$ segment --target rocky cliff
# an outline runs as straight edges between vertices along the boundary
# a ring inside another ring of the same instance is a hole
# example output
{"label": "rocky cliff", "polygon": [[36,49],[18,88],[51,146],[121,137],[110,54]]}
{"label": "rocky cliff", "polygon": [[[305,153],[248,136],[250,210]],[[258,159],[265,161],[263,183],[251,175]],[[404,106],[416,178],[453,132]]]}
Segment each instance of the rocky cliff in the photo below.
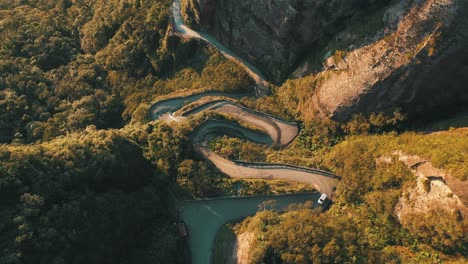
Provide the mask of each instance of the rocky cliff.
{"label": "rocky cliff", "polygon": [[401,107],[405,110],[417,114],[443,106],[454,106],[468,101],[468,90],[465,84],[468,79],[468,52],[466,52],[468,36],[467,2],[463,0],[395,0],[391,1],[347,0],[328,1],[316,0],[266,0],[250,1],[228,0],[186,0],[186,9],[191,10],[192,24],[209,31],[225,44],[245,58],[260,67],[273,82],[280,83],[286,78],[314,75],[316,79],[314,93],[306,96],[306,101],[299,107],[308,108],[306,112],[343,120],[358,112],[368,113]]}
{"label": "rocky cliff", "polygon": [[401,107],[411,114],[419,114],[435,110],[439,107],[450,107],[468,101],[467,76],[468,69],[467,36],[466,4],[455,0],[420,0],[416,1],[402,1],[394,5],[386,14],[387,33],[377,40],[367,45],[348,51],[343,57],[344,63],[343,67],[336,66],[319,74],[321,80],[311,98],[311,106],[317,109],[321,114],[339,119],[347,119],[352,114],[358,112],[370,113],[376,111],[382,111],[396,107]]}
{"label": "rocky cliff", "polygon": [[[251,1],[229,0],[184,0],[183,4],[187,19],[192,26],[200,25],[211,32],[226,45],[263,69],[264,73],[269,76],[271,80],[277,83],[282,82],[303,59],[304,55],[310,54],[310,48],[320,46],[322,38],[329,39],[346,25],[346,19],[371,5],[371,0],[339,0],[335,1],[321,0],[269,0]],[[390,0],[383,0],[373,5],[384,6]]]}

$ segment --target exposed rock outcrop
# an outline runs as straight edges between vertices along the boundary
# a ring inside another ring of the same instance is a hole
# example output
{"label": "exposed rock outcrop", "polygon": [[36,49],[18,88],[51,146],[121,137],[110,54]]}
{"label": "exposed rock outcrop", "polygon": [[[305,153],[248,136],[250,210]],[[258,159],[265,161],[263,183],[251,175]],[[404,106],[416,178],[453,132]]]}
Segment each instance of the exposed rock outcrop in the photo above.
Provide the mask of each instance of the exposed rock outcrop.
{"label": "exposed rock outcrop", "polygon": [[[445,180],[451,177],[443,170],[435,168],[431,163],[417,156],[406,155],[400,151],[397,151],[392,154],[398,156],[398,160],[406,164],[411,170],[416,177],[416,186],[412,188],[408,188],[404,191],[397,204],[395,209],[395,213],[399,221],[411,234],[434,247],[447,251],[464,248],[468,240],[465,234],[468,227],[468,209],[458,195],[464,194],[467,191],[458,190],[462,192],[455,193],[450,187],[451,184]],[[385,162],[385,157],[380,159],[380,162]]]}
{"label": "exposed rock outcrop", "polygon": [[396,26],[395,30],[379,40],[367,45],[348,52],[345,58],[348,68],[344,70],[324,72],[320,74],[321,80],[312,98],[313,106],[323,115],[342,120],[349,118],[353,113],[360,112],[368,113],[387,110],[396,107],[402,107],[406,112],[417,114],[439,107],[447,106],[468,101],[467,85],[468,77],[465,73],[468,71],[467,34],[468,25],[465,18],[461,19],[466,10],[465,4],[455,0],[423,0],[419,1],[403,1],[386,13],[386,17],[403,17],[393,22],[389,22],[390,27]]}
{"label": "exposed rock outcrop", "polygon": [[[457,186],[453,184],[453,177],[443,170],[435,168],[431,163],[415,155],[407,155],[397,150],[394,155],[398,156],[398,160],[401,161],[411,169],[416,178],[417,183],[415,187],[405,190],[405,195],[401,197],[396,209],[396,213],[400,221],[407,214],[411,214],[415,212],[427,212],[432,209],[459,210],[465,218],[468,214],[468,209],[464,203],[466,203],[466,190],[460,190],[458,188],[456,193],[452,188]],[[467,181],[463,182],[457,183],[466,186]]]}
{"label": "exposed rock outcrop", "polygon": [[[411,114],[419,114],[468,102],[468,91],[466,84],[468,80],[468,16],[468,2],[461,0],[409,0],[377,1],[365,0],[333,1],[311,0],[267,0],[249,1],[227,0],[185,0],[196,2],[197,23],[216,36],[219,40],[246,59],[260,67],[269,78],[277,83],[282,81],[288,76],[316,75],[315,90],[299,107],[305,112],[342,120],[350,118],[356,112],[370,113],[389,110],[400,107]],[[365,17],[363,23],[354,23],[357,12]],[[333,56],[338,49],[340,56]],[[303,116],[307,120],[313,116]],[[371,29],[364,33],[366,27]]]}
{"label": "exposed rock outcrop", "polygon": [[226,259],[223,261],[227,264],[246,264],[250,263],[249,256],[249,252],[252,245],[255,239],[254,233],[250,232],[243,232],[245,233],[238,234],[234,243],[231,249],[230,247],[231,252],[226,252]]}
{"label": "exposed rock outcrop", "polygon": [[[360,9],[376,1],[362,0],[340,0],[336,1],[316,0],[268,0],[250,1],[228,0],[185,0],[186,5],[195,6],[189,2],[198,1],[198,7],[196,11],[197,22],[209,30],[226,45],[260,67],[271,80],[278,83],[284,80],[293,70],[297,66],[304,54],[309,53],[311,47],[318,45],[319,40],[325,37],[330,38],[340,29],[345,22],[345,18],[350,16]],[[390,0],[380,1],[379,5]]]}

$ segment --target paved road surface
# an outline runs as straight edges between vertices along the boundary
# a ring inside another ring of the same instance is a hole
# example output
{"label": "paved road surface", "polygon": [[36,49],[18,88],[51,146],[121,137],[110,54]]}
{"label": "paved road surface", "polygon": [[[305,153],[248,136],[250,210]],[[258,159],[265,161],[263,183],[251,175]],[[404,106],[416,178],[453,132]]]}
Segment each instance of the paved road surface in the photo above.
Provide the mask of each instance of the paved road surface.
{"label": "paved road surface", "polygon": [[[297,124],[255,111],[226,100],[216,100],[208,98],[211,102],[206,100],[193,109],[174,115],[175,111],[180,110],[183,106],[210,96],[221,96],[238,99],[244,96],[243,94],[233,94],[218,92],[206,92],[187,96],[180,96],[159,101],[150,108],[150,116],[152,120],[162,120],[180,122],[184,121],[187,117],[209,110],[235,117],[236,119],[265,131],[266,134],[256,132],[236,124],[218,120],[209,120],[196,128],[192,134],[191,138],[198,152],[208,160],[222,172],[233,178],[251,178],[278,179],[305,183],[313,185],[319,191],[332,197],[338,178],[331,174],[287,165],[243,163],[229,161],[215,154],[206,147],[206,140],[214,136],[225,134],[237,136],[263,144],[279,146],[286,146],[298,135],[299,131]],[[192,30],[184,24],[180,11],[180,0],[174,0],[172,7],[174,28],[176,32],[184,36],[202,39],[215,47],[225,56],[242,66],[256,82],[256,96],[266,95],[269,91],[269,84],[258,69],[235,54],[210,35]]]}
{"label": "paved road surface", "polygon": [[191,29],[185,25],[183,19],[181,15],[181,9],[180,0],[174,0],[172,7],[173,18],[174,22],[175,29],[177,32],[186,36],[203,40],[209,43],[218,49],[224,56],[240,65],[253,78],[257,85],[256,88],[257,96],[266,96],[269,92],[269,83],[257,68],[237,55],[217,40],[217,39],[210,35],[202,32],[198,32]]}
{"label": "paved road surface", "polygon": [[196,146],[196,150],[202,154],[207,159],[211,162],[222,172],[232,177],[239,178],[249,178],[266,179],[268,180],[273,179],[282,180],[305,183],[312,185],[322,193],[326,193],[331,198],[337,182],[337,178],[322,175],[322,174],[315,173],[298,170],[294,168],[290,168],[278,166],[279,167],[263,165],[253,167],[247,166],[240,166],[233,162],[223,158],[206,148],[200,146]]}
{"label": "paved road surface", "polygon": [[[196,147],[197,151],[208,160],[222,172],[233,178],[250,178],[277,179],[305,183],[313,185],[319,191],[332,197],[333,191],[339,179],[330,174],[320,172],[310,171],[292,166],[257,163],[259,164],[238,163],[227,160],[215,154],[206,147],[206,140],[214,136],[225,135],[236,136],[262,144],[281,146],[285,146],[291,142],[297,135],[299,131],[297,124],[283,120],[255,111],[226,100],[217,100],[204,102],[193,109],[181,113],[177,117],[172,114],[183,107],[183,106],[213,95],[212,93],[204,93],[189,96],[163,100],[154,104],[150,111],[151,118],[169,121],[182,122],[189,116],[198,114],[205,111],[213,111],[235,117],[236,119],[265,131],[266,134],[259,133],[230,122],[215,120],[210,120],[195,128],[191,138]],[[216,95],[228,97],[232,96],[232,94],[216,92]]]}

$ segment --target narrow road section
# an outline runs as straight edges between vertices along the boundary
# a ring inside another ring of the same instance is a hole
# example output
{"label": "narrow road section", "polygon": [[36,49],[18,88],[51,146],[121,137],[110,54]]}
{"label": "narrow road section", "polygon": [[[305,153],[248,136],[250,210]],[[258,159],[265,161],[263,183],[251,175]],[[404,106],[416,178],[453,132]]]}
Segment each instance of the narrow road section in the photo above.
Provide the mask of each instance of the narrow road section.
{"label": "narrow road section", "polygon": [[[251,163],[229,161],[209,150],[207,141],[216,136],[225,135],[237,137],[252,141],[261,144],[284,147],[296,137],[299,131],[296,123],[287,121],[265,114],[256,111],[226,100],[218,100],[208,101],[203,99],[215,95],[233,99],[239,98],[240,94],[233,94],[218,92],[209,92],[181,97],[169,98],[156,103],[150,108],[150,116],[152,120],[163,120],[171,122],[182,122],[192,115],[196,115],[206,111],[213,111],[233,117],[266,133],[262,133],[234,123],[220,120],[209,120],[196,127],[192,133],[191,138],[196,150],[207,160],[223,173],[233,178],[246,178],[277,179],[311,184],[319,191],[331,197],[339,178],[330,173],[318,170],[279,164]],[[202,101],[195,108],[173,115],[185,105],[198,102]]]}
{"label": "narrow road section", "polygon": [[216,48],[227,58],[233,61],[239,65],[253,78],[256,83],[256,94],[261,97],[269,94],[269,88],[270,84],[258,69],[254,66],[236,54],[226,47],[215,38],[208,34],[202,32],[198,32],[191,29],[185,25],[183,19],[181,15],[181,7],[180,0],[174,0],[172,7],[173,23],[175,31],[180,34],[187,37],[201,39],[212,45]]}
{"label": "narrow road section", "polygon": [[221,172],[234,178],[247,178],[252,179],[252,178],[269,180],[273,179],[278,180],[282,180],[305,183],[312,185],[322,193],[326,193],[328,197],[332,196],[335,187],[337,183],[337,178],[328,174],[303,170],[291,166],[283,165],[246,163],[242,164],[224,159],[210,150],[200,146],[195,146],[196,150],[201,153],[204,157],[216,166]]}
{"label": "narrow road section", "polygon": [[289,122],[252,110],[229,101],[214,101],[199,106],[191,110],[181,114],[183,116],[188,116],[200,113],[204,111],[214,111],[221,114],[225,114],[234,117],[243,122],[266,131],[268,135],[272,138],[274,146],[285,146],[291,142],[297,135],[299,131],[297,124],[293,122]]}
{"label": "narrow road section", "polygon": [[[149,113],[151,120],[162,120],[170,122],[184,122],[188,117],[208,111],[213,111],[235,118],[239,123],[222,120],[210,119],[202,123],[191,132],[190,139],[196,151],[205,159],[212,164],[221,172],[233,178],[279,179],[310,184],[322,193],[326,193],[328,197],[333,197],[333,192],[338,182],[338,177],[328,172],[314,169],[281,164],[255,163],[228,160],[221,157],[207,147],[209,140],[216,136],[225,135],[237,137],[270,146],[286,146],[293,141],[299,132],[298,123],[290,122],[241,106],[233,101],[253,94],[232,94],[220,92],[205,92],[183,96],[178,96],[158,101],[151,106]],[[210,263],[212,259],[211,254],[215,235],[220,226],[228,221],[254,214],[258,209],[259,203],[272,199],[276,200],[280,208],[284,208],[291,203],[304,202],[308,200],[316,201],[321,193],[312,193],[308,194],[296,194],[288,196],[263,197],[244,197],[236,199],[220,199],[188,202],[180,209],[182,218],[190,231],[189,242],[192,253],[192,263]],[[224,56],[240,65],[256,81],[255,96],[260,97],[269,94],[269,84],[259,70],[235,54],[210,35],[194,31],[185,25],[181,16],[180,0],[174,0],[172,7],[173,19],[173,28],[178,36],[201,39],[209,43],[219,50]]]}

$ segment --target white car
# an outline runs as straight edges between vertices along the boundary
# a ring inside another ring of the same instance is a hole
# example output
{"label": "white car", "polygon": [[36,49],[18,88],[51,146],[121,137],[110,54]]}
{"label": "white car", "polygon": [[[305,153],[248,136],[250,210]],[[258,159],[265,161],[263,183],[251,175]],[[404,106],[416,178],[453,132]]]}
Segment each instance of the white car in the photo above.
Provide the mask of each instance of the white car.
{"label": "white car", "polygon": [[318,200],[318,204],[323,204],[327,198],[327,196],[324,192]]}

